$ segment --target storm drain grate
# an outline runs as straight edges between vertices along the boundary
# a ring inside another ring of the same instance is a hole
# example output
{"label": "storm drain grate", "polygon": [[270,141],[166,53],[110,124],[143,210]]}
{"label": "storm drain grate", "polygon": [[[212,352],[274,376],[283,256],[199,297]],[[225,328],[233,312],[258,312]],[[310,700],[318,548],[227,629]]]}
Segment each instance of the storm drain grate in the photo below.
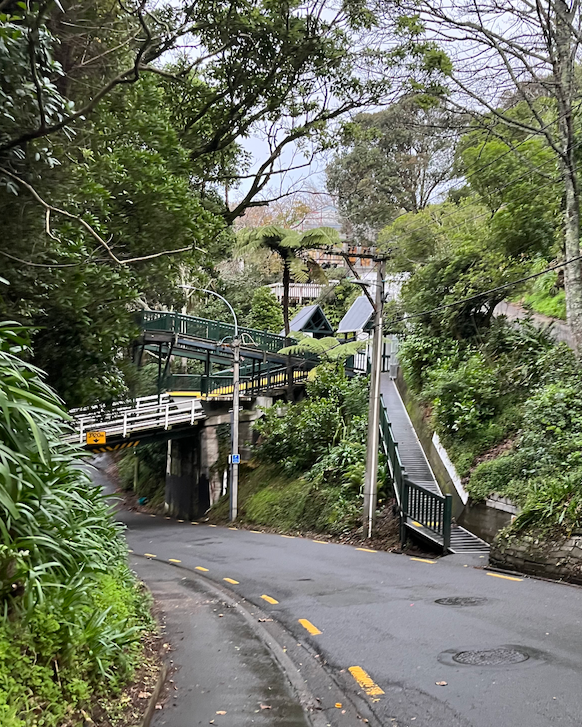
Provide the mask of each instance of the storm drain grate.
{"label": "storm drain grate", "polygon": [[453,660],[458,663],[462,664],[480,666],[495,666],[505,664],[513,664],[523,662],[529,659],[529,655],[515,649],[504,647],[498,647],[498,648],[486,650],[464,651],[459,652],[453,655]]}
{"label": "storm drain grate", "polygon": [[446,597],[444,598],[436,599],[436,603],[441,605],[457,607],[472,606],[476,606],[481,605],[487,601],[487,599],[483,597]]}

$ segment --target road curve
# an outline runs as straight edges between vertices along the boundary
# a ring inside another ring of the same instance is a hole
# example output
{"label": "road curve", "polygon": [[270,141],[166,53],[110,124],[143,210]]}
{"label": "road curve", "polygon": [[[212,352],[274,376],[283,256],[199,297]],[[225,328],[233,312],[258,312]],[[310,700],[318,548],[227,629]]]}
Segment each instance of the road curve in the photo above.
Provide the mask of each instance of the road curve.
{"label": "road curve", "polygon": [[[508,578],[476,566],[480,561],[454,556],[434,561],[287,536],[170,520],[163,517],[121,511],[118,516],[127,524],[126,540],[134,553],[189,568],[260,607],[317,655],[347,692],[364,697],[380,724],[416,727],[578,727],[582,721],[582,588],[530,579]],[[471,606],[439,604],[438,599],[469,598]]]}

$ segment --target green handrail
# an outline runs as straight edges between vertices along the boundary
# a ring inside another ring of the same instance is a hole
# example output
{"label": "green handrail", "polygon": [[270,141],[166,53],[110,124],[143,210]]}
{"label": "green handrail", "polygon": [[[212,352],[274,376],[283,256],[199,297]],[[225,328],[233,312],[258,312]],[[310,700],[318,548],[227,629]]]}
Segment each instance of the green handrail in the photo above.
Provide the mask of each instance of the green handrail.
{"label": "green handrail", "polygon": [[443,549],[446,553],[450,546],[452,515],[452,496],[438,494],[412,482],[407,477],[398,450],[398,445],[394,438],[384,401],[381,396],[380,423],[380,441],[381,449],[387,457],[389,465],[389,475],[401,516],[401,526],[400,531],[402,545],[406,541],[407,529],[410,520],[414,528],[424,528],[442,540]]}
{"label": "green handrail", "polygon": [[[217,342],[234,337],[234,324],[216,321],[174,312],[149,310],[138,313],[138,323],[144,330],[155,331],[163,331],[204,340]],[[247,348],[255,348],[272,353],[276,353],[282,348],[293,343],[294,339],[288,338],[267,332],[245,327],[238,327],[239,336]]]}
{"label": "green handrail", "polygon": [[[207,376],[200,374],[170,374],[164,381],[166,390],[194,392],[206,397],[228,396],[232,395],[233,383],[232,371],[227,371]],[[240,376],[240,395],[252,395],[277,388],[285,388],[289,383],[290,375],[293,383],[304,382],[310,373],[303,369],[290,369],[284,367],[274,369],[270,368],[265,371],[249,376]]]}

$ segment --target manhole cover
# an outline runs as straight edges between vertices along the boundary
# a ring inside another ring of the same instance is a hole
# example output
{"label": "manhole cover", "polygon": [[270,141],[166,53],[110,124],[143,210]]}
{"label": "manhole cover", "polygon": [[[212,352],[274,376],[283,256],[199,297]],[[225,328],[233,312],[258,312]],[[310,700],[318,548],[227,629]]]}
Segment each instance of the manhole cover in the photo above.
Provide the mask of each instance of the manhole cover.
{"label": "manhole cover", "polygon": [[462,651],[453,655],[453,661],[462,664],[480,666],[495,666],[505,664],[513,664],[523,662],[529,659],[529,655],[515,649],[504,647],[498,647],[498,648],[486,650]]}
{"label": "manhole cover", "polygon": [[476,606],[481,605],[486,602],[487,599],[483,597],[446,597],[444,598],[436,599],[436,603],[441,605],[457,607],[472,606]]}

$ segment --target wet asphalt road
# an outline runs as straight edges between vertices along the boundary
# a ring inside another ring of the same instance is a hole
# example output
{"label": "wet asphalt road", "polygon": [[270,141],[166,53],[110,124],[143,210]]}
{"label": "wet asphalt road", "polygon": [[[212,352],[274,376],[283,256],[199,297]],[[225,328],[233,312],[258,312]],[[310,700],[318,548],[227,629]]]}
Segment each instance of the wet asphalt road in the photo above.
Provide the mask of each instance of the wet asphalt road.
{"label": "wet asphalt road", "polygon": [[[381,724],[414,727],[549,727],[570,727],[582,725],[582,588],[524,578],[509,580],[478,567],[484,562],[456,555],[430,563],[384,552],[367,552],[348,546],[165,519],[142,514],[119,513],[126,523],[128,545],[135,553],[175,561],[256,604],[285,626],[298,642],[306,644],[324,659],[337,680],[349,692],[363,694]],[[484,599],[479,605],[460,607],[441,605],[434,601],[451,596]],[[494,665],[457,662],[453,656],[464,661],[511,659]],[[372,681],[362,684],[362,672],[355,670],[360,685],[348,669],[359,666]],[[312,636],[298,620],[305,619],[322,633]],[[464,652],[489,652],[478,656]]]}

